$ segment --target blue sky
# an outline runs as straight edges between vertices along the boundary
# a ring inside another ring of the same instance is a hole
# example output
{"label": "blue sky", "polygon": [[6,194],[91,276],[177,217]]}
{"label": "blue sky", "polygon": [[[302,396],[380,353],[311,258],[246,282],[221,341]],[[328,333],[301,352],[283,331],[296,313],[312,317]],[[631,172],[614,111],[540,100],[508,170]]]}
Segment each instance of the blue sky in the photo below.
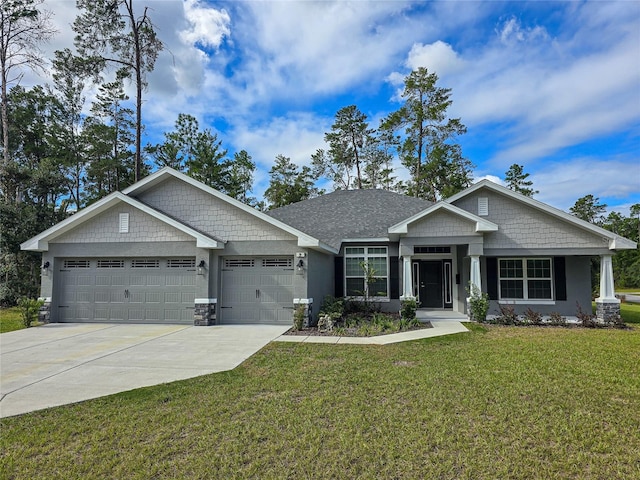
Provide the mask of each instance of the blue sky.
{"label": "blue sky", "polygon": [[[438,73],[440,86],[452,89],[451,116],[460,117],[469,132],[459,139],[464,155],[475,164],[474,177],[500,180],[511,163],[523,164],[539,193],[534,197],[567,211],[580,196],[592,193],[612,209],[626,214],[630,205],[640,202],[640,1],[605,2],[402,2],[214,1],[148,0],[150,15],[167,47],[149,78],[144,114],[146,142],[158,142],[163,131],[171,130],[179,112],[195,115],[203,126],[215,130],[230,154],[245,148],[258,165],[254,194],[260,198],[268,184],[268,171],[279,153],[289,157],[298,165],[309,164],[312,152],[325,146],[323,139],[338,109],[353,104],[369,116],[373,128],[381,118],[399,107],[398,94],[404,76],[420,65]],[[59,49],[73,45],[69,26],[76,14],[73,0],[46,0],[60,33],[46,50]],[[43,79],[27,75],[22,83],[42,83]],[[407,176],[398,166],[397,176]]]}

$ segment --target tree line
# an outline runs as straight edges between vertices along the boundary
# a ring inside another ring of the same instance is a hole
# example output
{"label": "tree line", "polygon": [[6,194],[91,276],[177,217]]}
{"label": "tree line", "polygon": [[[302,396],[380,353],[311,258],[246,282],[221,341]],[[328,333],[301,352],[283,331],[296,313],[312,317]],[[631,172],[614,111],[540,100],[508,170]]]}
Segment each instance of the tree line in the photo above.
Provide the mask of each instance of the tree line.
{"label": "tree line", "polygon": [[[451,90],[438,85],[438,75],[420,67],[405,77],[400,106],[374,126],[355,104],[337,110],[331,129],[323,135],[327,147],[318,149],[302,167],[283,154],[277,155],[269,172],[269,185],[262,200],[251,195],[256,165],[246,149],[230,154],[213,130],[201,127],[194,115],[179,113],[172,131],[165,132],[160,143],[142,145],[144,99],[148,76],[165,47],[157,35],[148,9],[128,0],[76,0],[79,13],[72,25],[75,34],[73,47],[57,51],[48,63],[39,49],[56,34],[42,0],[3,0],[0,9],[0,46],[2,155],[0,165],[0,304],[12,304],[21,296],[37,296],[40,270],[38,254],[19,251],[20,243],[112,192],[122,190],[157,168],[169,166],[260,210],[275,208],[323,194],[316,183],[323,178],[335,189],[380,188],[435,201],[446,198],[471,185],[474,165],[464,156],[456,139],[467,131],[460,118],[450,118]],[[522,165],[513,164],[505,175],[508,187],[531,197],[536,193]],[[50,65],[51,83],[25,88],[19,84],[26,69],[41,71]],[[408,179],[399,180],[392,164],[397,160],[408,170]],[[95,100],[87,108],[85,94],[90,85],[96,88]],[[125,93],[127,83],[135,88],[134,100]]]}

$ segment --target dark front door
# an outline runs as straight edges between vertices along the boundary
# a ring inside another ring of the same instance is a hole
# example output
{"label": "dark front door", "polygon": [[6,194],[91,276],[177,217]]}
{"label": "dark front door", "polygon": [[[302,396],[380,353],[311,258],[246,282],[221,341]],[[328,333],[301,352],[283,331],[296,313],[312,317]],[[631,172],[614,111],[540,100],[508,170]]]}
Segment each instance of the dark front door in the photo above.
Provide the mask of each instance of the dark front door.
{"label": "dark front door", "polygon": [[452,264],[451,260],[427,260],[418,262],[418,295],[421,308],[452,308],[452,281],[451,283]]}

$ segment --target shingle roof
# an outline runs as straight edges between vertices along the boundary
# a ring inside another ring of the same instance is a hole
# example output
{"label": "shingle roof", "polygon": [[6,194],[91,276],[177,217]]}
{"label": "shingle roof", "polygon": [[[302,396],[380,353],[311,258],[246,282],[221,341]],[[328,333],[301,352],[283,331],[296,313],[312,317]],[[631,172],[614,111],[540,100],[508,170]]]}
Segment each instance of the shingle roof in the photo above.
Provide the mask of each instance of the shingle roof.
{"label": "shingle roof", "polygon": [[384,190],[364,189],[360,190],[340,190],[314,198],[268,211],[268,215],[318,239],[339,250],[342,239],[387,238],[388,228],[429,207],[432,203],[422,199],[407,196]]}

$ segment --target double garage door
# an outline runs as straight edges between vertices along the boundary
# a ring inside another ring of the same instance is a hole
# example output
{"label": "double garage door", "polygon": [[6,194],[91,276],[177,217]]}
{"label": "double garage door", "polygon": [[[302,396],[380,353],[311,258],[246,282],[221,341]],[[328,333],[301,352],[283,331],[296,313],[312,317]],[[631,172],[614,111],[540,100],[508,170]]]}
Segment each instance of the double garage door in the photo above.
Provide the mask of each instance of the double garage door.
{"label": "double garage door", "polygon": [[195,257],[181,257],[179,258],[109,258],[63,259],[59,271],[59,302],[57,308],[58,321],[63,322],[154,323],[178,323],[193,324],[196,276]]}
{"label": "double garage door", "polygon": [[219,320],[225,324],[291,324],[293,309],[293,290],[294,270],[293,257],[240,257],[222,259],[222,274],[221,297],[219,307]]}

